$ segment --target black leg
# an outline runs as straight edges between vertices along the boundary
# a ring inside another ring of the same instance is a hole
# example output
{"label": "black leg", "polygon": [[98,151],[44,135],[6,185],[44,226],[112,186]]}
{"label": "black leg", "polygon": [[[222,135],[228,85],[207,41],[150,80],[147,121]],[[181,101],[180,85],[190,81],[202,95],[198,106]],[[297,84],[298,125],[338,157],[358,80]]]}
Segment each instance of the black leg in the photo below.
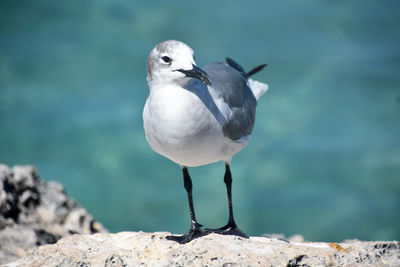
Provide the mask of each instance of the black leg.
{"label": "black leg", "polygon": [[225,165],[225,169],[224,182],[226,186],[228,198],[229,216],[227,225],[223,227],[216,229],[206,229],[206,231],[208,231],[220,234],[227,235],[234,235],[246,238],[248,238],[248,236],[238,228],[234,220],[232,204],[232,194],[231,190],[232,186],[232,177],[229,164],[227,162]]}
{"label": "black leg", "polygon": [[187,193],[188,197],[189,207],[190,211],[191,225],[189,232],[181,236],[167,236],[167,240],[172,240],[182,244],[188,243],[189,242],[196,238],[209,234],[209,232],[204,232],[206,231],[201,230],[202,225],[197,222],[194,209],[192,197],[192,182],[188,171],[186,167],[183,167],[182,170],[183,171],[184,187]]}

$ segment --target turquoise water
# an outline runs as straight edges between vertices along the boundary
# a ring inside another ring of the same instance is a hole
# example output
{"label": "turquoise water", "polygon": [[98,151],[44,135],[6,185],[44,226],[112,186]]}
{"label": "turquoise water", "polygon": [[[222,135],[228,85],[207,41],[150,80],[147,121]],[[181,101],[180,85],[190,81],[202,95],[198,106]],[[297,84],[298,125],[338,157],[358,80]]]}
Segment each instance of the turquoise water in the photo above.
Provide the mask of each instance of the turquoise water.
{"label": "turquoise water", "polygon": [[[71,195],[109,229],[114,232],[128,230],[185,232],[189,226],[188,206],[179,167],[151,150],[146,142],[142,126],[141,112],[148,93],[146,79],[146,58],[153,46],[165,39],[177,39],[186,42],[195,50],[199,66],[231,56],[248,70],[257,64],[268,63],[268,67],[254,78],[270,84],[270,90],[260,99],[252,141],[232,160],[234,207],[237,224],[251,236],[266,233],[302,234],[309,241],[340,241],[347,238],[400,240],[400,5],[398,1],[321,2],[311,1],[248,2],[236,1],[225,2],[149,1],[138,3],[131,1],[0,1],[0,162],[8,164],[35,164],[44,179],[60,181]],[[208,227],[219,227],[227,222],[227,209],[222,162],[208,166],[188,169],[193,177],[195,206],[199,222]]]}

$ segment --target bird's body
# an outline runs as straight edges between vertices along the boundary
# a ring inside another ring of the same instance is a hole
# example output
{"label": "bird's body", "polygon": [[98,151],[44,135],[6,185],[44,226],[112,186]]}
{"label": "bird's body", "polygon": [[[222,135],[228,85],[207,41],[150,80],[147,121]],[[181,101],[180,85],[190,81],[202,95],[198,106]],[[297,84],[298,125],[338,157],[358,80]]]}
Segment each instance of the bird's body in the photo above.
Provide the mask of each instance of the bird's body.
{"label": "bird's body", "polygon": [[[184,171],[185,187],[189,194],[186,182],[190,177],[186,168],[204,165],[223,160],[228,168],[233,155],[245,147],[249,140],[254,124],[256,106],[258,97],[268,89],[267,85],[249,79],[238,64],[229,59],[228,64],[222,63],[212,63],[201,69],[194,64],[193,51],[184,43],[177,41],[165,41],[156,46],[150,54],[148,61],[148,81],[150,89],[150,93],[145,105],[143,113],[144,127],[147,140],[153,150],[180,165]],[[191,191],[189,201],[191,203]]]}
{"label": "bird's body", "polygon": [[[151,117],[155,120],[144,120],[144,125],[148,142],[153,150],[182,166],[192,167],[204,165],[222,160],[228,161],[232,155],[240,149],[242,145],[222,135],[222,128],[212,114],[192,92],[179,89],[170,89],[168,94],[161,92],[150,95],[146,103],[144,111],[144,117]],[[166,105],[172,105],[174,108],[165,108]],[[200,107],[188,112],[194,106]],[[158,121],[161,123],[154,123]]]}
{"label": "bird's body", "polygon": [[[245,80],[238,72],[226,64],[214,63],[203,68],[210,76],[213,87],[207,86],[199,80],[193,79],[188,80],[186,84],[179,85],[173,84],[168,85],[162,84],[160,89],[155,89],[151,91],[144,108],[144,126],[148,142],[153,150],[182,166],[195,167],[219,161],[229,162],[232,156],[245,146],[249,140],[254,121],[256,101]],[[224,78],[234,77],[234,83],[240,86],[232,87],[238,90],[232,92],[229,82],[224,82]],[[232,98],[227,100],[229,92]],[[228,77],[225,72],[230,73]],[[237,95],[241,96],[234,99]]]}

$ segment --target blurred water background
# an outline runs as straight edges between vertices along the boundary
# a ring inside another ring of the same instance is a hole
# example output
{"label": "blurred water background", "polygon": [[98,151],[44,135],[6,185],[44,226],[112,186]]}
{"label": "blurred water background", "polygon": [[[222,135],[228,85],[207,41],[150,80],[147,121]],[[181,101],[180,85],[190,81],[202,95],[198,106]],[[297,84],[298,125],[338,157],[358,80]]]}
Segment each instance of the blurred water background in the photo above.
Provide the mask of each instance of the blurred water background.
{"label": "blurred water background", "polygon": [[[146,59],[150,51],[158,42],[168,39],[182,40],[194,49],[198,66],[230,56],[248,70],[257,64],[268,63],[268,67],[254,78],[270,84],[270,90],[260,99],[252,141],[232,160],[234,208],[238,225],[251,236],[266,233],[302,234],[309,241],[340,241],[344,239],[385,240],[400,239],[400,7],[399,1],[226,1],[101,1],[0,1],[0,162],[10,165],[31,164],[38,166],[41,178],[60,181],[69,193],[111,231],[170,231],[176,233],[186,232],[189,226],[189,214],[180,168],[175,164],[153,152],[147,144],[142,127],[142,109],[148,94],[146,79]],[[199,222],[210,228],[225,225],[227,218],[227,205],[222,162],[207,166],[190,169],[194,185],[194,202]]]}

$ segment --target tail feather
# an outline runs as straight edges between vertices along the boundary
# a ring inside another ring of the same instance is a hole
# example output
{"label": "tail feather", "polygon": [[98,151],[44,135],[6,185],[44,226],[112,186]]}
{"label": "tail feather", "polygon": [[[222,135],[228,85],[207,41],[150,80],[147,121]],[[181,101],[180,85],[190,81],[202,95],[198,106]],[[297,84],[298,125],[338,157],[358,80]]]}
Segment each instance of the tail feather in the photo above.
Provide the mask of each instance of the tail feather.
{"label": "tail feather", "polygon": [[261,82],[250,79],[248,79],[249,86],[253,94],[257,100],[266,92],[269,88],[268,84],[262,83]]}

